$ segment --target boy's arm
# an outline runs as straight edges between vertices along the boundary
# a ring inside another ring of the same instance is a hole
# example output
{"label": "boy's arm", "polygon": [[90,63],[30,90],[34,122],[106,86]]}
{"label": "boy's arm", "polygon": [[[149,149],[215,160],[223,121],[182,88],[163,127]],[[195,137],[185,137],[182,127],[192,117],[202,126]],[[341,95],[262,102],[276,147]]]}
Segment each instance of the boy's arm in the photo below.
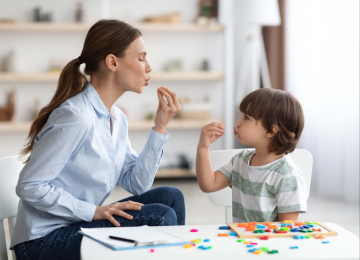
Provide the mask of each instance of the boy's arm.
{"label": "boy's arm", "polygon": [[214,192],[222,189],[230,185],[230,181],[226,178],[224,174],[219,171],[217,171],[214,173],[210,162],[209,151],[208,149],[211,143],[212,143],[223,135],[224,135],[224,125],[217,123],[212,123],[205,126],[202,130],[197,150],[196,165],[196,173],[198,182],[200,187],[203,192]]}
{"label": "boy's arm", "polygon": [[218,171],[213,172],[210,161],[208,149],[199,148],[197,149],[196,166],[196,173],[198,182],[200,187],[203,192],[214,192],[223,189],[231,184],[229,180],[225,176],[222,172]]}
{"label": "boy's arm", "polygon": [[299,213],[300,212],[291,212],[289,213],[279,213],[278,216],[278,220],[281,222],[285,220],[291,220],[295,222],[295,221],[297,222],[298,221]]}

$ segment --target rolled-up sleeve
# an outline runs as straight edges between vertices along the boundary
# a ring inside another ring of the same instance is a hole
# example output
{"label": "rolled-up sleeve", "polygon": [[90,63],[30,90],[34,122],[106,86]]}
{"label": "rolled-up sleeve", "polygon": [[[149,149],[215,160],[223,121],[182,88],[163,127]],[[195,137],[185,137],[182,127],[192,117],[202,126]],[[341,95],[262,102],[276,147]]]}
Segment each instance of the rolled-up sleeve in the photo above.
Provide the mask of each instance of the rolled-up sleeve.
{"label": "rolled-up sleeve", "polygon": [[276,197],[278,209],[278,213],[285,213],[294,212],[307,213],[307,188],[305,180],[302,174],[294,171],[293,173],[289,174],[290,176],[283,177],[279,182],[276,188]]}
{"label": "rolled-up sleeve", "polygon": [[118,184],[123,188],[129,192],[135,195],[139,195],[149,190],[152,185],[155,175],[158,169],[165,145],[170,136],[166,131],[164,134],[157,132],[152,128],[145,146],[143,150],[139,155],[133,150],[131,146],[130,140],[131,139],[127,138],[127,144],[125,160],[119,179]]}
{"label": "rolled-up sleeve", "polygon": [[91,125],[83,112],[78,110],[71,106],[62,106],[53,111],[48,121],[36,139],[31,153],[29,162],[24,167],[20,175],[16,190],[17,195],[24,201],[38,210],[52,214],[74,222],[82,221],[92,221],[96,206],[95,204],[80,200],[62,188],[57,187],[52,182],[61,172],[73,154],[75,154],[85,139]]}

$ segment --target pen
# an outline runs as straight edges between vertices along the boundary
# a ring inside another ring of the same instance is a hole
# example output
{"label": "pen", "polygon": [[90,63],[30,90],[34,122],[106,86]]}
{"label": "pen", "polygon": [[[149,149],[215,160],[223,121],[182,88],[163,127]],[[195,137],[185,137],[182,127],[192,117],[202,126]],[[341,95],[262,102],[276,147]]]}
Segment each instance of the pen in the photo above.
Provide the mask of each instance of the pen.
{"label": "pen", "polygon": [[165,241],[159,241],[143,242],[139,242],[135,240],[128,239],[115,236],[109,236],[110,239],[112,239],[127,242],[136,244],[134,245],[137,246],[148,246],[161,245],[168,244],[168,241],[164,240]]}
{"label": "pen", "polygon": [[126,242],[133,243],[137,244],[138,242],[139,241],[124,238],[113,236],[109,236],[110,239],[118,240]]}

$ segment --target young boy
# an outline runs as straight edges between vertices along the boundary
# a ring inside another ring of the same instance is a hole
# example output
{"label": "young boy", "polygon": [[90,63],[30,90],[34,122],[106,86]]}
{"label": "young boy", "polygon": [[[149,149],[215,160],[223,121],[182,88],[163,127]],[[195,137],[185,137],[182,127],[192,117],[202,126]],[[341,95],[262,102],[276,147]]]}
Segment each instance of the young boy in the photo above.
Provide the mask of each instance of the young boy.
{"label": "young boy", "polygon": [[245,150],[234,156],[229,162],[214,173],[210,163],[208,147],[225,133],[223,124],[217,123],[212,123],[203,127],[197,149],[196,172],[199,185],[203,192],[215,192],[228,186],[232,187],[232,199],[233,221],[237,223],[242,222],[257,222],[290,220],[297,221],[299,212],[303,213],[307,211],[307,188],[302,173],[287,154],[294,151],[304,126],[304,118],[302,108],[298,100],[290,94],[279,90],[264,88],[255,91],[246,96],[240,105],[241,117],[234,128],[234,133],[242,144],[256,148],[253,150]]}

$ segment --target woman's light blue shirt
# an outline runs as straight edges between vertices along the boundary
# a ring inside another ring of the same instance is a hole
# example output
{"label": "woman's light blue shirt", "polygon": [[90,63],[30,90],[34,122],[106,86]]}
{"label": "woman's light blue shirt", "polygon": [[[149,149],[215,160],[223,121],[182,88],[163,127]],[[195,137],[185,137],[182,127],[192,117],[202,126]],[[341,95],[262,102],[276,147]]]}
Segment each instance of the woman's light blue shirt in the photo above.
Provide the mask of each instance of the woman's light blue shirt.
{"label": "woman's light blue shirt", "polygon": [[[132,149],[128,135],[128,120],[122,111],[113,105],[111,114],[105,106],[93,86],[89,83],[86,89],[81,93],[69,99],[51,113],[47,122],[37,137],[34,144],[29,161],[24,167],[20,175],[16,189],[16,193],[20,198],[17,217],[11,245],[12,247],[19,243],[35,239],[46,235],[55,229],[82,221],[92,221],[96,206],[102,205],[106,198],[111,194],[117,183],[123,188],[134,195],[139,195],[149,190],[152,185],[166,142],[170,136],[166,133],[162,134],[151,129],[147,142],[140,156]],[[110,121],[113,126],[113,133],[110,132]]]}

